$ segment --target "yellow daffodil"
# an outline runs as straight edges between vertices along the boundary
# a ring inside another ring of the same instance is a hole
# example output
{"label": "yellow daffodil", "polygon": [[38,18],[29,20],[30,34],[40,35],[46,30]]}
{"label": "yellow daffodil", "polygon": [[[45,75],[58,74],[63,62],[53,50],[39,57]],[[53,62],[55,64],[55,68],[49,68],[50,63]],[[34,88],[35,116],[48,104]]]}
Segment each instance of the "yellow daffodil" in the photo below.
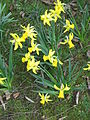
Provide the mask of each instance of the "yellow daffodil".
{"label": "yellow daffodil", "polygon": [[87,64],[88,67],[87,68],[83,68],[83,70],[87,70],[90,71],[90,63]]}
{"label": "yellow daffodil", "polygon": [[55,52],[54,50],[53,52],[51,48],[49,51],[49,52],[48,56],[44,55],[43,58],[44,61],[49,60],[51,63],[53,59],[54,58],[52,58]]}
{"label": "yellow daffodil", "polygon": [[[49,52],[48,56],[44,55],[43,58],[44,62],[45,61],[49,60],[52,64],[52,66],[57,67],[57,57],[55,56],[53,56],[55,52],[54,50],[53,52],[51,48],[49,51]],[[59,59],[59,63],[62,65],[63,64]]]}
{"label": "yellow daffodil", "polygon": [[[57,67],[57,58],[53,58],[52,66]],[[59,64],[63,65],[63,64],[59,59]]]}
{"label": "yellow daffodil", "polygon": [[30,58],[30,53],[29,52],[24,55],[26,56],[22,58],[22,61],[23,63],[28,61]]}
{"label": "yellow daffodil", "polygon": [[55,22],[56,22],[58,18],[61,18],[59,9],[56,8],[58,7],[54,7],[57,9],[53,10],[51,8],[50,13],[51,11],[51,16],[53,17]]}
{"label": "yellow daffodil", "polygon": [[31,28],[29,23],[27,26],[27,27],[21,25],[21,26],[23,29],[23,31],[25,31],[26,36],[30,37],[31,39],[35,39],[37,35],[37,31],[36,33],[34,26],[31,26]]}
{"label": "yellow daffodil", "polygon": [[28,35],[26,31],[25,34],[24,32],[21,38],[22,42],[25,42],[26,38],[28,38]]}
{"label": "yellow daffodil", "polygon": [[70,30],[70,29],[74,29],[74,24],[70,24],[70,21],[68,20],[66,20],[66,25],[64,26],[66,29],[64,32],[64,33]]}
{"label": "yellow daffodil", "polygon": [[4,80],[8,79],[5,77],[4,78],[0,78],[0,84],[3,85],[4,84]]}
{"label": "yellow daffodil", "polygon": [[54,2],[55,6],[56,11],[57,9],[60,13],[63,12],[64,12],[64,7],[63,6],[64,4],[60,2],[62,1],[58,0],[56,1],[58,2]]}
{"label": "yellow daffodil", "polygon": [[33,46],[28,48],[28,51],[31,53],[36,51],[37,55],[39,55],[39,51],[40,51],[42,50],[38,48],[36,44],[33,44]]}
{"label": "yellow daffodil", "polygon": [[45,15],[41,15],[41,20],[43,20],[43,24],[45,25],[46,24],[50,26],[51,26],[50,21],[52,21],[53,20],[51,14],[52,13],[47,13],[47,9],[45,12]]}
{"label": "yellow daffodil", "polygon": [[47,104],[49,101],[53,101],[49,99],[50,97],[50,95],[46,94],[44,97],[44,94],[40,94],[39,92],[39,97],[40,95],[41,99],[40,103],[44,105],[46,101]]}
{"label": "yellow daffodil", "polygon": [[19,45],[21,49],[22,47],[22,42],[21,44],[22,40],[15,32],[15,34],[11,33],[9,34],[15,39],[10,41],[10,42],[14,44],[15,44],[14,50],[17,50],[18,48]]}
{"label": "yellow daffodil", "polygon": [[60,44],[64,44],[68,43],[69,47],[69,48],[73,48],[74,46],[74,44],[72,42],[73,37],[73,33],[70,33],[69,35],[69,39],[68,36],[66,40],[63,41],[65,42],[60,42]]}
{"label": "yellow daffodil", "polygon": [[27,65],[27,71],[31,70],[32,68],[33,73],[37,74],[37,72],[36,71],[41,69],[39,67],[40,61],[35,62],[35,60],[34,56],[31,56],[31,60],[28,60]]}
{"label": "yellow daffodil", "polygon": [[58,98],[64,98],[64,91],[66,91],[70,90],[70,87],[67,86],[67,83],[65,87],[64,87],[63,83],[60,88],[55,85],[54,84],[54,89],[58,90],[59,92]]}

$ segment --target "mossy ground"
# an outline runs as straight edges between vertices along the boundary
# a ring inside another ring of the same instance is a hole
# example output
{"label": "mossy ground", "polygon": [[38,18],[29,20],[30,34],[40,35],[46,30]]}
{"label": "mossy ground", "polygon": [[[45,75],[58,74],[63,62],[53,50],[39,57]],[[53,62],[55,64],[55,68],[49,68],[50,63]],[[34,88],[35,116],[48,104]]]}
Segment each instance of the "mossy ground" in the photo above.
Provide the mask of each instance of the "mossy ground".
{"label": "mossy ground", "polygon": [[[14,71],[14,77],[13,86],[15,87],[12,89],[16,92],[20,92],[20,96],[16,99],[12,98],[8,101],[6,101],[6,111],[3,110],[2,106],[0,106],[0,120],[60,120],[58,119],[63,118],[66,120],[89,120],[90,118],[90,97],[86,89],[81,91],[80,90],[79,104],[77,105],[76,106],[73,100],[73,92],[69,100],[65,99],[63,100],[59,100],[55,98],[53,98],[53,102],[50,103],[43,106],[39,103],[40,100],[37,93],[32,92],[32,89],[36,87],[35,86],[34,80],[30,75],[30,74],[26,72],[26,69],[24,64],[22,64],[20,54],[22,50],[18,50],[13,53]],[[6,27],[6,31],[3,40],[3,45],[1,41],[0,50],[1,52],[4,56],[6,63],[8,60],[8,58],[10,46],[9,40],[11,39],[9,33],[11,32],[15,32],[20,34],[20,25],[27,25],[29,22],[31,25],[38,26],[37,21],[38,17],[42,14],[44,13],[45,9],[46,9],[53,6],[51,6],[43,3],[39,0],[19,0],[15,2],[14,0],[2,1],[2,2],[7,4],[7,12],[11,11],[13,16],[15,20],[18,20],[16,22],[8,24]],[[73,57],[75,57],[75,62],[79,61],[79,65],[81,66],[84,64],[86,64],[88,59],[86,54],[88,49],[89,49],[88,45],[89,41],[89,38],[87,38],[86,42],[83,47],[83,49],[80,48],[80,46],[78,46],[78,51],[76,47],[76,49],[72,51],[73,53]],[[88,72],[83,72],[83,75],[80,75],[80,76],[77,81],[77,83],[81,84],[82,82],[86,87],[86,80],[81,77],[85,75],[87,76],[89,75]],[[63,56],[61,53],[61,57],[63,58],[67,58],[69,54],[67,55],[65,54],[70,52],[64,49]],[[25,95],[26,96],[33,100],[36,103],[32,103],[30,102],[25,99]],[[72,0],[66,0],[63,2],[67,3],[71,1]],[[22,12],[21,11],[25,14],[23,18],[20,12]],[[79,24],[79,19],[77,19],[77,20]],[[78,14],[77,12],[77,16],[78,18]],[[12,6],[12,10],[11,8]]]}

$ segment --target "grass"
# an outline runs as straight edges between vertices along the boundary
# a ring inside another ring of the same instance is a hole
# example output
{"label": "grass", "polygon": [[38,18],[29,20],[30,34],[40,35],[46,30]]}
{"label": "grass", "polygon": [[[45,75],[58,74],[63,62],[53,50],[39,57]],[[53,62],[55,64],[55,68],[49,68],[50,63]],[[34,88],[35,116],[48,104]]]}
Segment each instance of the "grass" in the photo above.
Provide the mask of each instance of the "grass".
{"label": "grass", "polygon": [[[59,120],[59,118],[66,117],[63,119],[68,120],[89,120],[90,116],[89,111],[90,113],[90,107],[89,109],[90,103],[90,97],[87,92],[86,85],[86,80],[81,77],[87,75],[88,76],[89,75],[88,72],[84,72],[81,74],[84,74],[80,76],[77,81],[77,85],[78,84],[84,83],[82,84],[85,88],[86,89],[83,88],[80,92],[79,104],[75,106],[75,100],[74,96],[76,95],[72,92],[72,96],[70,96],[69,100],[68,98],[63,100],[59,100],[55,98],[53,98],[53,102],[44,106],[43,106],[39,103],[39,99],[38,94],[32,92],[32,89],[35,88],[35,84],[33,79],[30,75],[30,74],[26,72],[26,69],[24,64],[22,64],[21,60],[21,56],[19,55],[21,51],[22,50],[18,50],[18,52],[14,52],[13,58],[14,68],[14,73],[13,92],[20,92],[20,96],[16,99],[15,100],[12,96],[11,99],[9,101],[5,101],[6,103],[6,111],[3,110],[2,106],[0,106],[0,119],[3,120],[50,120]],[[29,23],[30,23],[36,27],[38,27],[39,21],[39,16],[44,13],[45,9],[46,9],[53,6],[46,5],[40,1],[38,0],[19,0],[14,3],[14,0],[8,0],[8,2],[5,0],[1,2],[6,2],[7,6],[7,12],[9,12],[10,10],[11,4],[13,7],[11,11],[12,13],[12,16],[13,18],[18,21],[7,25],[5,34],[3,37],[3,42],[4,46],[0,45],[0,50],[5,59],[5,60],[7,64],[10,46],[9,40],[11,39],[11,38],[9,34],[11,32],[16,32],[20,34],[20,25],[26,25]],[[77,67],[80,67],[87,63],[88,59],[86,54],[89,49],[88,42],[89,44],[89,38],[86,38],[86,42],[82,49],[78,43],[78,45],[76,49],[72,51],[67,51],[67,49],[65,48],[62,56],[62,53],[60,53],[63,60],[67,60],[71,55],[74,59],[73,63],[74,62],[75,64],[78,60],[79,62],[79,66]],[[26,96],[33,100],[36,103],[32,103],[26,100],[25,97]],[[23,18],[20,14],[20,13],[22,10],[24,14],[25,12],[25,16]],[[76,18],[78,18],[81,16],[78,16],[79,8],[78,11],[76,15]],[[70,2],[72,0],[65,0],[66,3]],[[77,19],[77,23],[79,24],[79,19]],[[59,48],[62,49],[62,48],[63,47]],[[78,47],[78,51],[77,49]]]}

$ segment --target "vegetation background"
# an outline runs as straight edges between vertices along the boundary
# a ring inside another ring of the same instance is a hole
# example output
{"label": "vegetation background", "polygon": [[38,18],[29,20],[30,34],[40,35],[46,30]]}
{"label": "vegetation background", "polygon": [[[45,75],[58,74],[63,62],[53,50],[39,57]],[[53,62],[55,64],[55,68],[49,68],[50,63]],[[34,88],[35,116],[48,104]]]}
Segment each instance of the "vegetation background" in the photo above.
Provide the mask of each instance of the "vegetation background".
{"label": "vegetation background", "polygon": [[[76,97],[78,90],[72,93],[72,96],[66,98],[68,99],[60,100],[53,98],[53,102],[50,103],[43,106],[39,103],[40,99],[37,93],[32,92],[32,89],[36,87],[34,80],[28,72],[26,71],[25,66],[21,61],[21,54],[22,50],[18,50],[18,51],[13,52],[14,74],[14,83],[13,81],[14,90],[9,100],[6,100],[4,96],[3,97],[4,103],[5,101],[5,106],[6,110],[3,109],[2,104],[0,104],[0,120],[64,120],[62,119],[69,120],[89,120],[90,118],[90,90],[88,90],[87,82],[87,78],[89,78],[89,73],[87,72],[83,72],[83,74],[79,77],[77,81],[77,85],[82,83],[82,84],[86,88],[84,88],[80,91],[79,92],[79,103],[80,104],[76,105]],[[40,15],[44,13],[45,10],[51,7],[52,7],[52,0],[0,0],[1,5],[2,4],[6,3],[6,7],[4,11],[5,14],[8,14],[10,11],[12,15],[9,17],[14,18],[15,21],[13,21],[3,26],[4,31],[2,35],[3,37],[0,38],[0,52],[3,56],[7,64],[9,54],[10,46],[10,41],[11,37],[10,36],[10,32],[15,32],[20,34],[21,29],[19,25],[26,25],[29,23],[37,28],[39,25],[37,21],[40,19]],[[87,63],[88,59],[90,59],[90,51],[89,52],[90,43],[89,30],[87,30],[87,37],[85,37],[84,41],[77,45],[78,50],[74,50],[74,62],[75,62],[79,61],[79,65],[80,67]],[[80,32],[82,32],[82,28],[80,28],[80,24],[82,19],[87,19],[83,17],[82,16],[83,12],[85,12],[86,8],[85,10],[86,4],[89,8],[89,0],[63,0],[61,1],[65,3],[71,7],[73,16],[75,17],[77,24],[80,29]],[[64,56],[66,56],[65,52],[67,51],[64,51]],[[29,101],[27,97],[31,99]],[[3,94],[1,93],[0,93],[1,96]],[[86,31],[85,29],[84,34]]]}

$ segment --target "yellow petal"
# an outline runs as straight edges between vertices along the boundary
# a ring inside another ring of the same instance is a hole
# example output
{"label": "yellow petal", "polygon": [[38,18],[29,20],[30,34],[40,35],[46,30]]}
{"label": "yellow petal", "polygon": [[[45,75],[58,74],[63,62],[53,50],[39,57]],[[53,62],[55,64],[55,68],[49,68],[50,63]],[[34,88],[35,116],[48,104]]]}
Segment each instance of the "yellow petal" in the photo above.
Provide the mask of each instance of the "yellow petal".
{"label": "yellow petal", "polygon": [[59,59],[59,64],[63,65],[63,64]]}
{"label": "yellow petal", "polygon": [[48,60],[48,56],[45,56],[44,54],[43,59],[44,61]]}
{"label": "yellow petal", "polygon": [[66,86],[64,89],[66,91],[70,90],[70,87],[67,86],[67,83]]}
{"label": "yellow petal", "polygon": [[59,90],[61,89],[55,85],[54,84],[54,89]]}
{"label": "yellow petal", "polygon": [[73,48],[74,46],[74,45],[71,40],[70,42],[69,40],[68,45],[69,43],[69,48]]}
{"label": "yellow petal", "polygon": [[4,84],[3,80],[4,80],[8,79],[6,77],[4,78],[0,78],[0,84]]}
{"label": "yellow petal", "polygon": [[60,44],[64,44],[63,45],[69,42],[66,41],[68,40],[64,40],[64,42],[60,42]]}

